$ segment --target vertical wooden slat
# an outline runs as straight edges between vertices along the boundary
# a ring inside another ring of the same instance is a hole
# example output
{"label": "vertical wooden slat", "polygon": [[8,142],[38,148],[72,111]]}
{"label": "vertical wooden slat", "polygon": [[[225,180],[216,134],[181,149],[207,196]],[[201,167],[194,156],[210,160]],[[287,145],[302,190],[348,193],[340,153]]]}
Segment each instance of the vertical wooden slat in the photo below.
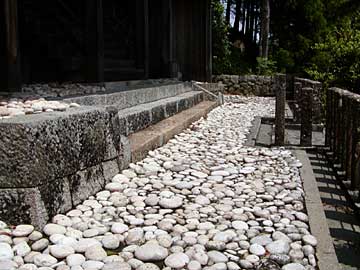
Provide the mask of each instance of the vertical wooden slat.
{"label": "vertical wooden slat", "polygon": [[340,94],[338,90],[336,90],[335,93],[335,102],[334,100],[335,110],[334,121],[335,125],[334,144],[333,143],[334,153],[334,161],[337,162],[338,162],[339,149],[339,141],[340,125],[339,121],[340,122],[341,105],[341,99]]}
{"label": "vertical wooden slat", "polygon": [[306,88],[302,88],[301,109],[301,122],[300,141],[300,145],[303,146],[311,146],[312,144],[312,131],[313,109],[313,92],[314,92],[313,88],[307,87]]}
{"label": "vertical wooden slat", "polygon": [[150,62],[149,51],[150,46],[149,43],[149,1],[147,0],[143,0],[144,10],[144,76],[146,79],[149,78],[149,60]]}
{"label": "vertical wooden slat", "polygon": [[352,188],[354,188],[359,189],[360,187],[360,98],[357,97],[354,101],[353,120],[353,136],[352,151],[351,172],[351,184]]}
{"label": "vertical wooden slat", "polygon": [[103,4],[102,0],[86,0],[86,20],[85,41],[86,53],[84,69],[85,73],[85,77],[87,81],[92,82],[104,82],[104,46],[103,23]]}
{"label": "vertical wooden slat", "polygon": [[275,120],[275,145],[279,146],[283,146],[285,143],[285,115],[286,93],[286,76],[284,75],[276,75],[275,78],[276,103]]}
{"label": "vertical wooden slat", "polygon": [[347,179],[351,179],[352,154],[353,148],[352,150],[353,140],[353,133],[354,135],[353,126],[353,120],[354,100],[354,96],[352,93],[348,98],[346,112],[346,140],[345,161],[345,165],[346,177]]}
{"label": "vertical wooden slat", "polygon": [[[6,33],[5,20],[4,19],[0,19],[0,74],[4,74],[0,77],[0,88],[2,89],[6,89],[7,87],[7,81],[5,78],[7,75],[7,60],[6,37]],[[5,7],[4,3],[0,5],[0,15],[4,18],[5,18]]]}
{"label": "vertical wooden slat", "polygon": [[326,146],[330,146],[331,142],[331,138],[332,120],[332,90],[330,89],[328,89],[326,93],[326,129],[325,144]]}
{"label": "vertical wooden slat", "polygon": [[205,38],[206,48],[205,63],[206,81],[211,82],[212,78],[212,22],[212,13],[211,2],[210,0],[206,0],[206,8],[205,13],[206,11],[205,28]]}
{"label": "vertical wooden slat", "polygon": [[342,94],[342,99],[341,97],[342,103],[340,118],[340,122],[339,139],[340,144],[339,147],[339,163],[341,166],[341,170],[344,170],[346,166],[345,165],[345,160],[346,142],[346,138],[347,118],[346,120],[347,109],[348,103],[347,105],[348,100],[348,96],[346,92],[345,90]]}
{"label": "vertical wooden slat", "polygon": [[19,39],[18,22],[18,0],[4,0],[3,5],[4,3],[5,19],[5,30],[6,42],[7,74],[7,82],[6,86],[9,91],[21,91],[21,67]]}
{"label": "vertical wooden slat", "polygon": [[168,4],[169,20],[168,18],[169,24],[169,71],[170,77],[176,77],[177,73],[176,65],[175,60],[175,48],[174,44],[177,43],[173,41],[175,40],[174,29],[175,25],[173,24],[175,23],[174,18],[174,13],[173,8],[174,10],[174,5],[173,1],[175,0],[168,0]]}
{"label": "vertical wooden slat", "polygon": [[332,123],[331,138],[331,150],[333,154],[333,158],[336,158],[334,157],[335,153],[335,151],[336,145],[335,147],[336,141],[336,125],[337,125],[336,121],[336,117],[338,106],[337,108],[338,101],[337,94],[335,90],[336,89],[332,89],[332,116],[331,114],[332,119]]}

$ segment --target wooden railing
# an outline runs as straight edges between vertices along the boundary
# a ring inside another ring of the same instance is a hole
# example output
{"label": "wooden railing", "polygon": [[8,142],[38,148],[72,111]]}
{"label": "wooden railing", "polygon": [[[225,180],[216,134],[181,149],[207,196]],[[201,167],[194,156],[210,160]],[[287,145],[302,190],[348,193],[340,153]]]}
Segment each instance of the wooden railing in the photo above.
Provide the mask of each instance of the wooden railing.
{"label": "wooden railing", "polygon": [[360,191],[360,96],[349,91],[337,88],[331,88],[327,90],[326,123],[326,144],[330,149],[333,156],[333,161],[337,166],[344,176],[344,180],[348,182],[350,189]]}

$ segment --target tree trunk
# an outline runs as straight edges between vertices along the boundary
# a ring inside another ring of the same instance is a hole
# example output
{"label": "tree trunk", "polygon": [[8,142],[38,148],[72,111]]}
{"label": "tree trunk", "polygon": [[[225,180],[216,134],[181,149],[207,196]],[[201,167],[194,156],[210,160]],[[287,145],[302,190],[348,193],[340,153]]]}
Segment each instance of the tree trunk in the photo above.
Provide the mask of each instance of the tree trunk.
{"label": "tree trunk", "polygon": [[262,0],[261,13],[261,22],[260,41],[260,54],[259,56],[263,58],[268,58],[268,41],[270,22],[270,5],[269,0]]}
{"label": "tree trunk", "polygon": [[[259,15],[257,11],[256,10],[256,15],[254,21],[254,34],[253,39],[256,43],[257,42],[257,38],[259,29],[258,25],[259,19]],[[255,7],[258,8],[258,7],[259,6]]]}
{"label": "tree trunk", "polygon": [[246,11],[246,21],[245,36],[247,37],[249,36],[250,28],[250,16],[251,10],[250,12],[251,8],[251,0],[247,0],[245,5]]}
{"label": "tree trunk", "polygon": [[242,29],[241,31],[243,36],[245,35],[245,31],[246,15],[246,6],[245,2],[242,2]]}
{"label": "tree trunk", "polygon": [[251,0],[249,13],[250,17],[249,32],[248,34],[249,40],[253,41],[254,31],[255,17],[256,9],[255,11],[256,6],[255,5],[255,1],[253,0]]}
{"label": "tree trunk", "polygon": [[231,9],[231,7],[233,0],[227,0],[226,13],[226,15],[225,20],[227,25],[230,25]]}
{"label": "tree trunk", "polygon": [[235,17],[234,24],[234,28],[237,33],[239,30],[240,23],[241,11],[241,2],[243,1],[239,0],[236,0]]}

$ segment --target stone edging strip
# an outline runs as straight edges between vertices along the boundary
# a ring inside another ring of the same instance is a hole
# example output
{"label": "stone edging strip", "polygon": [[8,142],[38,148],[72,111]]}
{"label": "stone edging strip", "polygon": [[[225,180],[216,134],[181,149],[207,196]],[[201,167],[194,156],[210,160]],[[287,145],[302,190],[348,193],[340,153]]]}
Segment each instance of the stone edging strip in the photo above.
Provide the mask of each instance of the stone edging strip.
{"label": "stone edging strip", "polygon": [[180,133],[194,122],[205,116],[213,109],[218,106],[218,102],[204,101],[189,109],[179,113],[173,116],[163,120],[158,123],[147,128],[143,130],[130,135],[129,138],[131,150],[131,162],[135,163],[145,158],[148,152],[159,147],[163,145],[168,141],[175,135]]}
{"label": "stone edging strip", "polygon": [[302,165],[300,172],[305,194],[305,201],[311,233],[317,238],[318,242],[316,249],[316,254],[319,270],[341,270],[335,251],[325,215],[316,181],[309,158],[308,158],[305,150],[293,150],[294,155],[298,158]]}

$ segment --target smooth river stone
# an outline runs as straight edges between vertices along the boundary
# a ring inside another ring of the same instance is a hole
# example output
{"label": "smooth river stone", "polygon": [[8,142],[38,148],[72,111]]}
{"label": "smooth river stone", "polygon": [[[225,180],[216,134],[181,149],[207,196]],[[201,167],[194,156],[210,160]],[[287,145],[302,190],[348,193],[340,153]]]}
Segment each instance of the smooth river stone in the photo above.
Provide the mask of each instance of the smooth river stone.
{"label": "smooth river stone", "polygon": [[302,238],[302,239],[304,243],[312,246],[316,246],[317,244],[317,240],[314,236],[310,235],[304,235]]}
{"label": "smooth river stone", "polygon": [[12,231],[12,235],[15,237],[22,237],[30,235],[34,230],[34,226],[30,225],[19,225],[17,226],[16,226],[15,230]]}
{"label": "smooth river stone", "polygon": [[255,244],[255,243],[260,245],[265,246],[270,243],[273,242],[273,241],[269,235],[258,235],[260,236],[253,237],[250,241],[251,244]]}
{"label": "smooth river stone", "polygon": [[34,256],[34,264],[35,264],[39,267],[50,267],[55,264],[57,263],[57,259],[54,257],[48,254],[39,254]]}
{"label": "smooth river stone", "polygon": [[180,207],[181,205],[182,207],[183,202],[182,198],[175,196],[174,196],[170,198],[161,198],[159,202],[159,204],[162,208],[169,209],[175,209]]}
{"label": "smooth river stone", "polygon": [[66,232],[66,228],[63,226],[56,224],[48,223],[50,224],[45,225],[44,229],[43,230],[46,235],[50,236],[54,234],[65,234]]}
{"label": "smooth river stone", "polygon": [[157,261],[165,259],[168,255],[168,250],[165,248],[157,244],[152,243],[148,243],[138,247],[135,251],[135,257],[140,260],[145,262],[152,261]]}
{"label": "smooth river stone", "polygon": [[7,243],[0,243],[0,260],[9,260],[13,258],[14,256],[13,250],[12,250],[11,246]]}
{"label": "smooth river stone", "polygon": [[86,258],[81,254],[72,254],[68,256],[67,255],[66,261],[68,266],[72,267],[73,266],[79,266],[83,264],[86,260]]}
{"label": "smooth river stone", "polygon": [[302,265],[298,263],[292,263],[285,265],[280,269],[283,270],[306,270],[306,268]]}
{"label": "smooth river stone", "polygon": [[248,224],[246,222],[240,221],[233,221],[232,223],[232,227],[237,230],[248,230],[249,228]]}
{"label": "smooth river stone", "polygon": [[260,245],[255,243],[256,244],[252,244],[249,249],[250,253],[251,253],[258,256],[263,256],[266,252],[267,251],[263,248],[264,247]]}
{"label": "smooth river stone", "polygon": [[173,253],[165,259],[165,265],[172,268],[179,269],[185,267],[186,264],[189,263],[190,260],[188,256],[184,253]]}
{"label": "smooth river stone", "polygon": [[70,255],[75,253],[75,251],[72,247],[63,245],[54,245],[50,247],[50,254],[59,259],[62,259]]}
{"label": "smooth river stone", "polygon": [[24,242],[21,242],[17,244],[13,247],[13,251],[17,254],[16,255],[23,257],[30,253],[31,252],[31,248],[30,247],[27,243],[28,242],[22,241]]}
{"label": "smooth river stone", "polygon": [[290,246],[289,243],[283,240],[277,240],[273,242],[266,245],[266,250],[267,250],[272,254],[288,254],[290,250]]}
{"label": "smooth river stone", "polygon": [[85,257],[90,260],[99,261],[101,261],[107,257],[107,253],[106,252],[102,247],[98,245],[94,245],[86,249],[85,253]]}
{"label": "smooth river stone", "polygon": [[213,251],[209,251],[207,254],[210,260],[215,263],[219,263],[224,262],[225,264],[228,260],[228,259],[222,252],[211,250]]}

